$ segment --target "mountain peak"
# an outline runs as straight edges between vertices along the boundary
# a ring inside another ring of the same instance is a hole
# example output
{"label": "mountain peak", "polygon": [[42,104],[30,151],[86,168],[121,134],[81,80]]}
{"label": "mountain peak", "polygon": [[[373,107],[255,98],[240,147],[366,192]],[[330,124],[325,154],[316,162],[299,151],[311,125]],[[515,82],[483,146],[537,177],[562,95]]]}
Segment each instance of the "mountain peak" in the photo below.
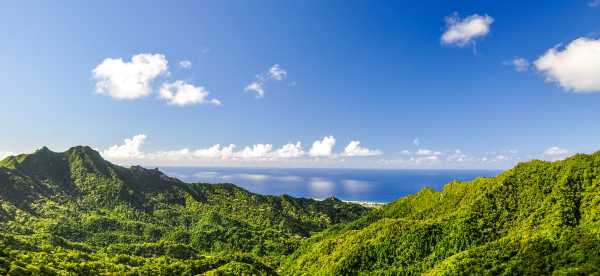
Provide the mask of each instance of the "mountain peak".
{"label": "mountain peak", "polygon": [[69,156],[70,157],[76,156],[83,157],[87,157],[95,161],[106,161],[102,157],[99,152],[88,146],[75,146],[65,151],[65,155]]}
{"label": "mountain peak", "polygon": [[73,153],[77,152],[90,154],[99,155],[99,152],[88,146],[78,145],[80,146],[75,146],[68,149],[66,152],[73,152]]}
{"label": "mountain peak", "polygon": [[48,148],[49,147],[44,146],[43,147],[35,151],[38,152],[54,152],[52,151]]}

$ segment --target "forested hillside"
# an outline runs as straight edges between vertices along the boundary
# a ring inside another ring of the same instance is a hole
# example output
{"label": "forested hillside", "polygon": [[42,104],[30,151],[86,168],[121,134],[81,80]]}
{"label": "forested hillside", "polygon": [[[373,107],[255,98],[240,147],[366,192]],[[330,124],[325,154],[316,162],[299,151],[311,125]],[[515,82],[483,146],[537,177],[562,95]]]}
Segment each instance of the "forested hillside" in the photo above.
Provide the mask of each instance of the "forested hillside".
{"label": "forested hillside", "polygon": [[126,273],[150,275],[194,274],[235,275],[343,275],[372,274],[395,275],[518,274],[541,275],[557,274],[584,275],[600,273],[600,152],[590,155],[579,154],[566,160],[554,162],[534,161],[520,164],[496,177],[449,183],[440,191],[426,189],[371,211],[357,205],[345,203],[333,198],[321,201],[280,196],[257,195],[230,184],[187,184],[160,172],[139,167],[123,168],[103,160],[98,153],[87,147],[75,147],[63,153],[56,153],[44,148],[32,154],[10,157],[0,162],[0,274],[27,275],[36,274],[89,274]]}
{"label": "forested hillside", "polygon": [[462,183],[458,182],[448,183],[440,193],[427,188],[416,194],[402,198],[347,225],[337,226],[311,238],[287,260],[285,274],[323,275],[343,275],[364,273],[402,275],[410,274],[447,275],[465,274],[548,275],[554,273],[572,275],[598,274],[600,270],[600,152],[592,155],[580,154],[563,161],[553,162],[533,161],[521,164],[495,178],[482,178]]}
{"label": "forested hillside", "polygon": [[118,272],[129,272],[145,274],[164,274],[231,273],[276,274],[280,257],[292,253],[300,242],[312,233],[338,223],[351,221],[367,211],[364,207],[342,202],[334,198],[321,201],[294,198],[287,196],[265,196],[251,193],[231,184],[188,184],[167,176],[157,170],[150,170],[135,166],[130,168],[119,167],[103,160],[97,152],[88,147],[74,147],[63,153],[55,153],[44,147],[34,153],[5,158],[0,163],[0,274],[92,274]]}

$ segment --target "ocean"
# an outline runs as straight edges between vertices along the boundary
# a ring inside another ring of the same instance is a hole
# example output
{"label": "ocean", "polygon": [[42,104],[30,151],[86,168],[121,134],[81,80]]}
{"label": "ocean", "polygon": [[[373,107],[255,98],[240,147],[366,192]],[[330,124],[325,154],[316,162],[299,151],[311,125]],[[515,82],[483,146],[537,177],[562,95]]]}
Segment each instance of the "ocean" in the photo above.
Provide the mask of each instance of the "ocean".
{"label": "ocean", "polygon": [[439,191],[447,183],[454,180],[465,181],[480,177],[491,177],[497,175],[501,171],[481,170],[387,170],[365,169],[311,169],[267,168],[216,168],[194,167],[161,167],[160,169],[168,175],[186,182],[219,183],[232,183],[255,193],[270,195],[279,195],[286,194],[290,196],[320,199],[334,196],[342,200],[381,203],[386,203],[406,195],[415,193],[427,186]]}

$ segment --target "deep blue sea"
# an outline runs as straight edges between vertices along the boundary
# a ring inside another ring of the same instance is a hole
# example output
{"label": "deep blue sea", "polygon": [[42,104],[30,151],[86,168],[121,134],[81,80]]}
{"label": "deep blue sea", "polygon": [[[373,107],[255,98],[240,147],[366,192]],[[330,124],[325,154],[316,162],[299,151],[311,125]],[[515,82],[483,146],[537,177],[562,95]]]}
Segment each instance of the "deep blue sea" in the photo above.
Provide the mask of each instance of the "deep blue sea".
{"label": "deep blue sea", "polygon": [[301,169],[259,168],[223,168],[177,167],[162,167],[161,170],[167,174],[187,182],[222,183],[233,183],[255,193],[274,195],[286,194],[297,197],[315,198],[319,199],[334,196],[342,200],[379,202],[383,203],[392,201],[400,197],[417,192],[426,186],[439,191],[443,185],[453,180],[465,181],[480,177],[488,177],[497,175],[501,171],[477,170],[381,170],[359,169]]}

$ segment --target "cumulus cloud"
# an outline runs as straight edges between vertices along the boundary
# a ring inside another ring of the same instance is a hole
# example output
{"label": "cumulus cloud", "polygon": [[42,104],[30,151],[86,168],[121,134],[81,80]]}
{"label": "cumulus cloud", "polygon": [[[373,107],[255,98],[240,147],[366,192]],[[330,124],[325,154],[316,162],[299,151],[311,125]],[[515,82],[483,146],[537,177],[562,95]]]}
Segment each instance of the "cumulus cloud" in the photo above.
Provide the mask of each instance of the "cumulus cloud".
{"label": "cumulus cloud", "polygon": [[144,158],[154,161],[166,161],[164,160],[171,161],[175,161],[188,160],[192,159],[192,152],[191,150],[187,148],[182,148],[184,149],[165,151],[158,151],[144,154]]}
{"label": "cumulus cloud", "polygon": [[569,152],[567,149],[556,146],[554,146],[549,148],[544,151],[544,154],[548,156],[560,156],[568,154]]}
{"label": "cumulus cloud", "polygon": [[269,70],[269,76],[271,79],[280,81],[284,79],[287,75],[287,71],[281,68],[279,64],[274,64]]}
{"label": "cumulus cloud", "polygon": [[556,47],[549,50],[535,61],[535,65],[538,71],[542,73],[548,81],[555,82],[563,88],[576,93],[589,93],[600,92],[600,39],[597,40],[583,37],[573,41],[564,48]]}
{"label": "cumulus cloud", "polygon": [[255,81],[245,87],[244,91],[248,92],[252,92],[256,93],[256,96],[259,97],[263,97],[265,93],[263,82]]}
{"label": "cumulus cloud", "polygon": [[[364,150],[358,141],[353,141],[340,152],[333,152],[337,140],[332,136],[328,136],[315,140],[311,148],[305,151],[300,142],[283,144],[279,147],[269,144],[256,144],[238,148],[233,144],[217,144],[203,148],[185,148],[169,150],[144,151],[143,148],[146,144],[146,135],[138,134],[131,138],[125,139],[122,144],[114,145],[100,152],[106,159],[121,164],[166,165],[244,166],[258,164],[280,166],[286,163],[286,166],[319,167],[323,166],[330,167],[342,166],[359,167],[420,168],[491,168],[496,169],[500,167],[506,168],[521,160],[516,150],[489,152],[478,154],[468,154],[459,149],[453,150],[439,150],[423,148],[412,151],[405,150],[397,153],[395,159],[361,159],[360,156],[369,156],[375,151],[370,149]],[[554,159],[563,158],[569,151],[557,147],[552,147],[545,152]],[[281,181],[287,180],[291,182],[304,181],[305,179],[294,177],[278,179],[273,175],[274,180]],[[374,161],[370,164],[364,163],[357,166],[361,160]],[[315,186],[327,186],[319,184],[317,180]],[[351,145],[350,149],[346,150]]]}
{"label": "cumulus cloud", "polygon": [[142,158],[144,155],[142,151],[140,150],[147,136],[143,134],[139,134],[130,139],[124,139],[124,144],[120,145],[114,145],[110,147],[106,150],[102,152],[102,156],[108,159],[133,159]]}
{"label": "cumulus cloud", "polygon": [[187,69],[191,69],[192,67],[192,62],[188,60],[180,60],[178,64],[180,68]]}
{"label": "cumulus cloud", "polygon": [[315,157],[324,157],[331,156],[332,154],[333,147],[335,146],[336,141],[334,137],[332,136],[327,136],[329,137],[325,137],[321,140],[318,140],[314,141],[312,146],[309,152],[310,156]]}
{"label": "cumulus cloud", "polygon": [[282,158],[297,158],[301,157],[305,154],[303,150],[300,142],[295,143],[297,144],[292,144],[290,143],[283,146],[279,149],[275,153],[277,157]]}
{"label": "cumulus cloud", "polygon": [[178,80],[172,83],[167,83],[163,84],[160,90],[160,97],[166,100],[170,104],[180,106],[194,105],[208,103],[215,105],[219,105],[222,103],[216,99],[207,100],[209,93],[204,87],[195,86],[191,84],[186,83],[185,81]]}
{"label": "cumulus cloud", "polygon": [[111,58],[107,58],[93,69],[93,77],[96,81],[96,92],[107,95],[117,99],[131,100],[147,96],[151,93],[151,82],[159,76],[167,72],[168,68],[168,62],[164,55],[160,54],[149,54],[146,53],[134,55],[128,63],[119,58],[115,59]]}
{"label": "cumulus cloud", "polygon": [[[282,146],[276,147],[271,144],[256,144],[238,148],[233,144],[226,145],[217,144],[204,148],[186,148],[167,150],[143,151],[147,136],[143,134],[138,134],[131,138],[125,139],[122,144],[112,146],[102,151],[102,156],[107,159],[122,164],[137,164],[156,165],[169,164],[173,165],[212,164],[228,164],[245,165],[253,162],[270,163],[284,162],[291,165],[307,165],[322,164],[333,165],[339,162],[348,162],[356,157],[380,155],[380,151],[360,147],[360,142],[354,141],[342,153],[334,153],[333,148],[336,142],[334,136],[328,136],[314,142],[309,151],[303,149],[301,142],[283,144]],[[343,159],[321,157],[336,157],[344,156],[349,158]]]}
{"label": "cumulus cloud", "polygon": [[200,158],[213,158],[226,160],[231,158],[235,149],[236,146],[233,144],[228,145],[230,146],[223,147],[219,144],[217,144],[205,149],[200,149],[196,150],[193,152],[193,156]]}
{"label": "cumulus cloud", "polygon": [[460,18],[457,13],[452,15],[445,18],[446,24],[446,29],[441,38],[441,43],[448,45],[452,45],[460,47],[464,47],[473,43],[478,38],[486,36],[490,31],[490,27],[494,20],[492,17],[485,15],[484,17],[477,14],[472,15],[463,19]]}
{"label": "cumulus cloud", "polygon": [[275,81],[280,81],[284,80],[287,76],[287,72],[285,69],[281,68],[279,64],[274,64],[266,73],[262,73],[256,76],[254,81],[247,85],[244,89],[244,91],[249,92],[255,93],[257,97],[263,97],[265,94],[265,86],[268,82]]}
{"label": "cumulus cloud", "polygon": [[352,141],[345,147],[343,155],[348,156],[356,156],[360,157],[369,156],[375,156],[380,155],[383,153],[382,152],[378,150],[374,150],[366,148],[360,146],[360,141]]}
{"label": "cumulus cloud", "polygon": [[528,60],[523,58],[516,58],[503,64],[508,65],[515,67],[513,68],[518,72],[527,72],[529,69],[530,64]]}
{"label": "cumulus cloud", "polygon": [[261,159],[270,157],[271,152],[273,148],[274,147],[270,144],[257,144],[250,147],[250,146],[245,147],[244,149],[234,154],[235,157],[243,159]]}

